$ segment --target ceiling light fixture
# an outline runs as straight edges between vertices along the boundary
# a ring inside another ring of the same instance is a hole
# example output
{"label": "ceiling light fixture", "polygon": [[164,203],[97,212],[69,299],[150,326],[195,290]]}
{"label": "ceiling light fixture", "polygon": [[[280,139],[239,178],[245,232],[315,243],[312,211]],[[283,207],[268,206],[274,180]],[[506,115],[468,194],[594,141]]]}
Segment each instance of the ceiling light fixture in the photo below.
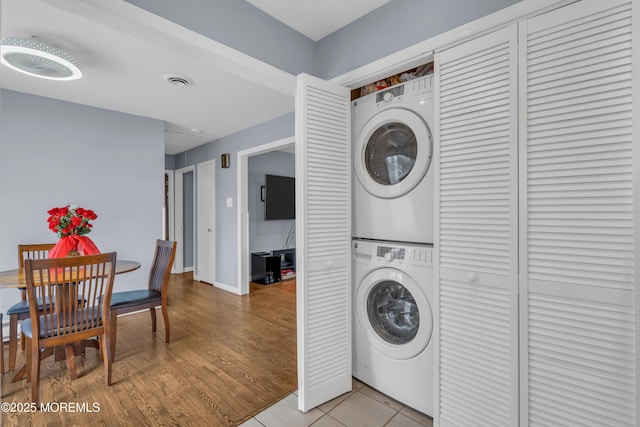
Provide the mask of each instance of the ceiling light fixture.
{"label": "ceiling light fixture", "polygon": [[54,80],[61,80],[65,81],[78,79],[82,77],[81,65],[79,61],[62,51],[58,49],[35,40],[10,37],[11,38],[3,38],[0,43],[0,63],[15,70],[32,76]]}

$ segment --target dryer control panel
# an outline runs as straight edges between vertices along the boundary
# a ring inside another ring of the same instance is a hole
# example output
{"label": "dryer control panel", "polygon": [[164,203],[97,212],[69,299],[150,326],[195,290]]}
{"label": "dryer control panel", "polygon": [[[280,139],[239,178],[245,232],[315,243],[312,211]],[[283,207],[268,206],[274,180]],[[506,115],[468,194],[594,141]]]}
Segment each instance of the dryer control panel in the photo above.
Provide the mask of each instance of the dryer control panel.
{"label": "dryer control panel", "polygon": [[382,91],[376,93],[376,104],[382,101],[389,102],[395,97],[401,96],[405,93],[404,89],[404,85],[399,85],[393,87],[390,89]]}

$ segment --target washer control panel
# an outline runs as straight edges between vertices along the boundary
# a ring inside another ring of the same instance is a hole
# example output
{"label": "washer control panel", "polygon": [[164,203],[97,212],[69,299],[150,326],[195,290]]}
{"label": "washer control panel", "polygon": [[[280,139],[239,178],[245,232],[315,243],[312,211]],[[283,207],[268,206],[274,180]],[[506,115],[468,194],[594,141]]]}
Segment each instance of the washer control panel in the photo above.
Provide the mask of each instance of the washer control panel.
{"label": "washer control panel", "polygon": [[400,266],[411,266],[433,267],[433,247],[420,247],[416,246],[398,247],[378,245],[376,247],[376,258],[378,263],[388,263]]}
{"label": "washer control panel", "polygon": [[377,257],[383,257],[386,261],[401,260],[405,259],[405,248],[398,248],[383,246],[377,246]]}
{"label": "washer control panel", "polygon": [[365,239],[356,239],[352,241],[353,253],[353,262],[362,263],[369,265],[383,266],[392,266],[408,268],[432,268],[434,263],[434,249],[432,245],[403,244],[391,242],[377,241],[369,241]]}

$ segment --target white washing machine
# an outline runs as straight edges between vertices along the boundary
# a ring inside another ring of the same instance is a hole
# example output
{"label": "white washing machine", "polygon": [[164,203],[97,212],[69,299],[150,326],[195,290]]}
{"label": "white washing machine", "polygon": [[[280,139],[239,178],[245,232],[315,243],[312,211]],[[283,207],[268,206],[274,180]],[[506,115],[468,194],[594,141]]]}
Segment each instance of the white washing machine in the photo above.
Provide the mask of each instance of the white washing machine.
{"label": "white washing machine", "polygon": [[353,162],[355,177],[353,187],[353,238],[361,238],[434,244],[434,175],[432,166],[433,150],[432,124],[434,117],[433,78],[431,74],[364,96],[352,102],[353,140]]}
{"label": "white washing machine", "polygon": [[434,400],[434,354],[432,341],[433,323],[431,304],[434,293],[433,264],[433,247],[429,245],[415,245],[385,241],[353,240],[353,297],[354,309],[353,376],[383,393],[429,416],[433,416]]}

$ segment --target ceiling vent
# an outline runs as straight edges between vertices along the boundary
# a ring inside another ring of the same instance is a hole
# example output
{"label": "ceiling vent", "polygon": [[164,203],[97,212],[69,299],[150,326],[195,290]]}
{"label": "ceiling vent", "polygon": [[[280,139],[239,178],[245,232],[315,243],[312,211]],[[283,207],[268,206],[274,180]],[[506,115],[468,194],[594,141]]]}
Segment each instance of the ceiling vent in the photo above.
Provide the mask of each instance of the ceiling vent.
{"label": "ceiling vent", "polygon": [[193,83],[191,80],[185,77],[178,76],[172,75],[164,75],[163,77],[165,81],[174,86],[183,87],[191,86]]}

